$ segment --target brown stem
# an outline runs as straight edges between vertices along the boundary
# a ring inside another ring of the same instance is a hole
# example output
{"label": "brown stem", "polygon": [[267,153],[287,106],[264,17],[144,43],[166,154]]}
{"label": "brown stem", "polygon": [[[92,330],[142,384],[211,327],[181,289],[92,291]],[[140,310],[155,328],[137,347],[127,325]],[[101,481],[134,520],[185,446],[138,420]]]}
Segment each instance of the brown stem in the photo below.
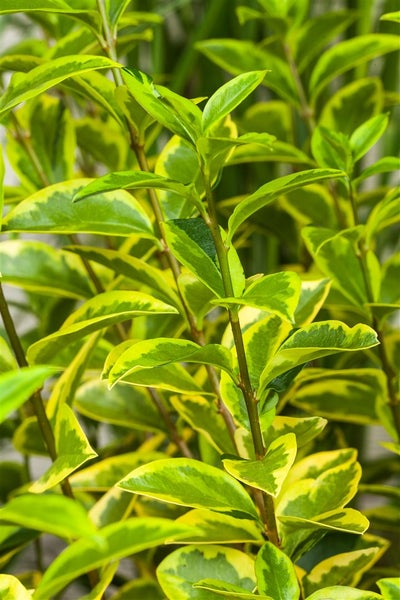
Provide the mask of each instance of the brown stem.
{"label": "brown stem", "polygon": [[[57,455],[54,434],[49,420],[46,413],[43,400],[40,392],[36,391],[30,398],[30,401],[50,457],[53,462],[57,459]],[[7,334],[18,364],[21,368],[29,366],[12,318],[3,291],[1,283],[0,284],[0,312],[5,328]],[[64,495],[73,498],[72,488],[67,478],[60,484]]]}

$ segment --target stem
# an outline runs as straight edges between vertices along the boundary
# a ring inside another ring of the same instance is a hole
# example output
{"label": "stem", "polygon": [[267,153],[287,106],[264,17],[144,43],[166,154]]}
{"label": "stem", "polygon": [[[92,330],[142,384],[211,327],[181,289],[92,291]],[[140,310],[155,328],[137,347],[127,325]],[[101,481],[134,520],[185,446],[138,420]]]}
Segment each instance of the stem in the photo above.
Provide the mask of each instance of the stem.
{"label": "stem", "polygon": [[[376,332],[380,343],[378,349],[380,357],[382,368],[386,376],[386,383],[388,399],[388,404],[392,413],[393,421],[397,434],[398,439],[400,442],[400,399],[397,393],[394,383],[396,375],[390,363],[388,355],[384,333],[377,318],[372,316],[372,326]],[[373,303],[375,300],[368,272],[367,263],[367,249],[362,239],[357,244],[359,261],[366,291],[368,302]],[[358,215],[355,195],[353,186],[351,181],[349,181],[349,196],[351,204],[354,223],[356,227],[358,224]]]}
{"label": "stem", "polygon": [[16,138],[26,152],[40,180],[45,187],[49,186],[50,182],[45,172],[42,168],[40,161],[38,158],[29,138],[27,136],[23,130],[17,117],[12,111],[10,115],[11,120],[14,126],[15,134]]}
{"label": "stem", "polygon": [[[43,400],[39,390],[31,396],[30,401],[50,457],[53,462],[57,459],[57,455],[54,434],[46,413]],[[5,328],[7,334],[18,364],[20,368],[29,366],[12,318],[3,291],[1,283],[0,284],[0,312]],[[63,494],[69,497],[73,498],[73,492],[67,478],[61,484]]]}
{"label": "stem", "polygon": [[193,456],[186,443],[179,434],[179,433],[174,423],[171,418],[169,413],[166,409],[158,392],[153,388],[148,388],[154,403],[167,426],[170,436],[173,441],[177,446],[181,452],[183,456],[188,458],[192,458]]}
{"label": "stem", "polygon": [[284,52],[291,72],[297,89],[299,100],[300,100],[301,110],[300,114],[304,119],[306,123],[311,135],[314,130],[316,125],[314,117],[314,112],[308,102],[303,84],[292,54],[290,46],[286,43],[283,43]]}
{"label": "stem", "polygon": [[[116,38],[115,33],[111,31],[108,20],[107,15],[106,8],[104,0],[97,0],[97,6],[101,16],[104,38],[102,36],[98,36],[98,40],[106,55],[113,61],[117,62],[116,43]],[[123,79],[119,69],[117,68],[113,68],[112,71],[115,82],[117,86],[123,85]]]}
{"label": "stem", "polygon": [[[239,371],[239,387],[243,395],[249,419],[250,427],[256,459],[260,460],[265,456],[265,449],[257,410],[258,399],[252,387],[247,362],[246,355],[240,323],[238,307],[234,306],[227,310],[236,349]],[[227,297],[235,297],[228,257],[229,248],[224,244],[219,227],[216,208],[208,175],[207,169],[202,164],[202,174],[208,209],[208,224],[214,241],[220,268],[225,293]],[[265,526],[265,530],[270,542],[279,547],[280,543],[277,527],[273,497],[258,490],[254,490],[254,498]]]}
{"label": "stem", "polygon": [[[202,332],[198,330],[196,320],[185,300],[180,290],[179,281],[180,271],[180,267],[178,262],[170,250],[163,230],[162,225],[164,218],[160,204],[156,193],[153,188],[148,188],[147,192],[155,219],[155,230],[162,244],[163,254],[172,273],[177,287],[178,294],[186,319],[190,332],[192,340],[201,345],[205,344]],[[218,378],[215,371],[212,366],[207,365],[206,368],[213,391],[217,398],[217,403],[218,409],[224,420],[233,443],[236,446],[234,435],[236,428],[232,417],[222,400],[220,393]],[[117,60],[115,49],[116,39],[110,29],[107,17],[104,0],[97,0],[97,4],[103,23],[103,31],[105,39],[99,37],[99,41],[106,55],[113,60]],[[130,139],[130,146],[136,157],[140,170],[146,173],[150,171],[143,145],[141,139],[140,142],[131,124],[127,119],[125,119]],[[117,86],[124,84],[122,76],[118,69],[113,69],[114,80]]]}

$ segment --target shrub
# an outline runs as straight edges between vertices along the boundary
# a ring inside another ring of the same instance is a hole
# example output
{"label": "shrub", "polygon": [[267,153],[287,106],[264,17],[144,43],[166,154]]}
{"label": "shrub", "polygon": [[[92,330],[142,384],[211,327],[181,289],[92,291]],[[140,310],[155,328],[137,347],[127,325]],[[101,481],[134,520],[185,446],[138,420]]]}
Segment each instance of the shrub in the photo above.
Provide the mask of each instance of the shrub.
{"label": "shrub", "polygon": [[[3,448],[13,447],[13,457],[0,463],[2,595],[6,598],[49,600],[72,584],[71,597],[129,599],[346,599],[394,598],[400,591],[398,570],[400,415],[397,372],[400,352],[398,320],[400,264],[398,250],[399,193],[394,183],[399,166],[396,120],[399,15],[389,1],[379,16],[373,2],[361,2],[330,11],[326,2],[293,1],[144,3],[124,1],[2,0],[3,29],[20,28],[21,41],[2,52],[0,67],[5,76],[0,112],[6,138],[5,155],[19,183],[3,186],[4,216],[2,220],[0,310],[4,322],[0,358],[1,434]],[[35,476],[37,457],[48,456],[51,461]],[[58,537],[64,550],[48,558]],[[130,572],[127,576],[120,561],[128,556]],[[16,296],[9,285],[24,291]]]}

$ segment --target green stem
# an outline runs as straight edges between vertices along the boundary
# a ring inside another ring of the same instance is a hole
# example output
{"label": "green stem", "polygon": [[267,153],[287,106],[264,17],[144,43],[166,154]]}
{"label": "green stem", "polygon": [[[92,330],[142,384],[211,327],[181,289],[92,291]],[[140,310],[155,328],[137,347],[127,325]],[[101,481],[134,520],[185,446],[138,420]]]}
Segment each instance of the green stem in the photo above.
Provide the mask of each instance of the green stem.
{"label": "green stem", "polygon": [[[101,15],[104,38],[102,36],[98,36],[98,40],[106,55],[112,60],[116,62],[118,61],[116,50],[116,35],[112,32],[108,21],[105,3],[105,0],[97,0],[97,5],[100,15]],[[123,85],[123,79],[120,70],[117,68],[113,68],[112,71],[116,86]]]}
{"label": "green stem", "polygon": [[172,420],[168,411],[165,407],[162,400],[157,391],[153,388],[148,388],[151,396],[155,405],[163,419],[168,429],[170,437],[179,449],[183,456],[190,458],[194,458],[186,443],[182,438],[179,433],[173,421]]}
{"label": "green stem", "polygon": [[[397,434],[398,439],[400,442],[400,399],[395,386],[396,374],[391,365],[388,355],[384,333],[377,318],[372,317],[372,325],[376,332],[380,343],[378,349],[382,368],[386,376],[386,381],[388,400],[388,404],[392,413],[393,421]],[[367,263],[367,249],[362,239],[357,244],[359,261],[368,301],[372,304],[375,300],[368,272]],[[359,222],[356,200],[353,185],[349,179],[349,196],[352,210],[354,225],[357,226]]]}
{"label": "green stem", "polygon": [[[196,320],[185,300],[181,292],[179,284],[180,268],[179,263],[171,252],[166,239],[162,226],[164,218],[157,194],[153,188],[148,188],[147,193],[155,219],[155,231],[161,241],[163,254],[166,260],[167,265],[170,269],[173,275],[177,288],[178,295],[185,315],[192,339],[197,343],[204,345],[204,340],[203,333],[198,330]],[[212,366],[207,365],[206,368],[212,388],[217,398],[218,409],[224,420],[233,443],[236,445],[234,434],[236,429],[233,419],[222,400],[219,388],[219,382],[215,372]],[[102,18],[104,35],[105,39],[99,38],[100,43],[107,56],[113,60],[117,60],[115,49],[116,39],[110,29],[105,8],[104,0],[97,0],[97,4]],[[135,155],[140,169],[144,172],[150,171],[143,145],[141,140],[139,140],[132,126],[126,118],[127,127],[129,134],[131,148]],[[116,86],[124,84],[122,76],[118,69],[114,69],[113,74]]]}
{"label": "green stem", "polygon": [[[239,385],[246,405],[256,459],[261,460],[265,455],[265,450],[257,408],[258,400],[251,384],[239,316],[239,307],[233,306],[228,311],[229,319],[236,350],[239,369]],[[208,225],[210,229],[216,249],[225,295],[233,298],[235,294],[229,265],[228,254],[229,248],[224,244],[218,222],[216,206],[211,188],[209,175],[205,165],[202,165],[202,174],[208,210]],[[270,541],[279,548],[280,542],[277,527],[273,497],[258,490],[254,490],[254,497],[265,525],[265,530]]]}

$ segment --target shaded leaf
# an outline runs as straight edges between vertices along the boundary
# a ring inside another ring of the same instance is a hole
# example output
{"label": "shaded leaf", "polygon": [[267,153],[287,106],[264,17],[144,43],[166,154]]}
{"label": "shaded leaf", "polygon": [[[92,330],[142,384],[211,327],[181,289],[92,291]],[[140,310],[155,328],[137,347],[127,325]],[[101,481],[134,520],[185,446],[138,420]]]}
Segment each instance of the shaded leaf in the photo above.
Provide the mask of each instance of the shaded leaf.
{"label": "shaded leaf", "polygon": [[14,284],[27,290],[54,296],[68,297],[78,299],[93,296],[93,291],[88,280],[87,274],[83,269],[80,261],[73,258],[66,253],[40,241],[22,240],[8,240],[0,243],[0,254],[1,272],[4,283]]}
{"label": "shaded leaf", "polygon": [[313,169],[284,176],[276,179],[263,185],[255,192],[243,200],[235,209],[229,220],[229,224],[228,241],[230,241],[239,226],[253,214],[271,202],[280,195],[285,194],[300,187],[319,181],[326,179],[332,179],[344,176],[344,172],[332,169]]}
{"label": "shaded leaf", "polygon": [[373,33],[359,36],[339,42],[334,45],[322,54],[314,68],[310,80],[309,88],[314,101],[322,89],[333,79],[339,75],[361,64],[392,51],[398,50],[398,37],[394,35]]}

